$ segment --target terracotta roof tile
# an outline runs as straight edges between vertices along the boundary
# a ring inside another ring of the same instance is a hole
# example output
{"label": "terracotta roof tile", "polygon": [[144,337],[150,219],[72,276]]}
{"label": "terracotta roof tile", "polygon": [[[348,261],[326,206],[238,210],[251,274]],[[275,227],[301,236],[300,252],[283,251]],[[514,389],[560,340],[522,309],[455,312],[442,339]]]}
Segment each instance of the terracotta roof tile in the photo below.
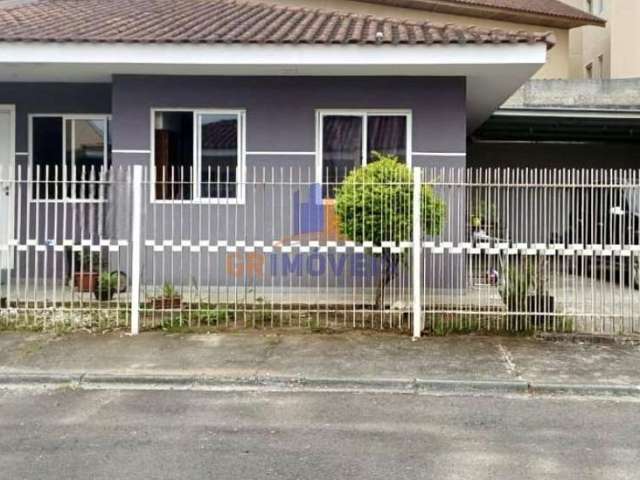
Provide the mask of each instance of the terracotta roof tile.
{"label": "terracotta roof tile", "polygon": [[35,41],[47,42],[142,43],[210,43],[333,44],[400,44],[465,43],[526,43],[545,42],[550,48],[554,43],[554,37],[549,33],[510,32],[497,29],[491,30],[425,22],[414,22],[361,15],[228,0],[38,0],[18,6],[0,8],[0,41],[26,42]]}
{"label": "terracotta roof tile", "polygon": [[359,0],[369,3],[428,11],[489,18],[497,20],[571,28],[583,25],[597,25],[604,26],[606,21],[588,12],[571,6],[559,0]]}

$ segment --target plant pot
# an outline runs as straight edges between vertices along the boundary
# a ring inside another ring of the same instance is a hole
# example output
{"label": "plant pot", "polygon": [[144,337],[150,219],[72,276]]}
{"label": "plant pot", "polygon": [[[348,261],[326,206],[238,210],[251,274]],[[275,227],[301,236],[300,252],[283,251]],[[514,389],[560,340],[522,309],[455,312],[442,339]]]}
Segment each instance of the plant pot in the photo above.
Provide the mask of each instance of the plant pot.
{"label": "plant pot", "polygon": [[103,289],[97,288],[94,290],[94,294],[97,300],[102,301],[108,301],[112,300],[114,295],[115,291],[111,289]]}
{"label": "plant pot", "polygon": [[154,298],[151,302],[151,308],[155,310],[166,310],[181,309],[182,305],[182,298],[179,296],[175,296],[173,297],[162,297]]}
{"label": "plant pot", "polygon": [[531,313],[530,317],[536,325],[544,325],[545,321],[551,317],[543,314],[549,314],[555,312],[555,297],[548,295],[532,295],[527,297],[527,310]]}
{"label": "plant pot", "polygon": [[98,272],[76,272],[74,275],[74,285],[79,291],[84,292],[91,292],[95,291],[97,283],[98,276]]}

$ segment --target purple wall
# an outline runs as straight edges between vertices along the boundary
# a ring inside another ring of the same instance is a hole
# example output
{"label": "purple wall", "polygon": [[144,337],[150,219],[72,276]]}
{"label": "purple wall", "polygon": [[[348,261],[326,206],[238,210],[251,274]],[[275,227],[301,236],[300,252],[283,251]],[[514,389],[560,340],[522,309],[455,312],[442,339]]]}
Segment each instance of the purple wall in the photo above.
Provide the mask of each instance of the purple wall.
{"label": "purple wall", "polygon": [[[111,84],[59,83],[0,83],[0,104],[14,104],[16,109],[16,153],[25,153],[29,151],[28,138],[28,114],[74,114],[107,114],[111,112]],[[87,206],[46,203],[37,204],[29,201],[26,182],[21,182],[16,187],[17,210],[16,227],[21,226],[18,236],[22,242],[28,237],[37,239],[41,242],[56,237],[60,240],[63,234],[59,226],[54,235],[53,226],[56,220],[61,224],[61,218],[66,218],[67,230],[67,238],[78,236],[80,230],[86,232],[98,230],[102,212],[88,211]],[[15,275],[25,271],[27,264],[34,275],[41,276],[46,270],[50,275],[55,265],[60,273],[62,262],[61,256],[48,255],[46,262],[41,254],[37,259],[32,250],[28,253],[17,253]],[[24,155],[16,155],[16,164],[22,168],[22,179],[26,181],[26,173],[24,169],[28,163],[28,157]]]}
{"label": "purple wall", "polygon": [[[412,77],[390,78],[355,77],[209,77],[115,76],[113,87],[113,143],[115,165],[148,164],[151,137],[150,112],[152,108],[237,108],[246,110],[246,135],[247,151],[291,151],[314,152],[316,143],[316,109],[404,109],[412,111],[412,147],[414,152],[463,153],[466,149],[466,133],[465,80],[461,78],[430,78]],[[171,209],[164,205],[144,203],[145,238],[160,240],[167,238],[201,240],[263,240],[267,242],[288,236],[281,228],[289,229],[288,220],[291,216],[290,198],[293,190],[275,195],[252,193],[249,188],[245,204],[231,207],[215,205],[201,206],[187,204]],[[169,264],[147,250],[145,275],[164,277],[168,270],[180,277],[198,270],[198,264],[203,261],[199,255],[180,254]],[[247,155],[246,161],[250,178],[252,166],[303,167],[303,175],[313,179],[314,154],[289,156],[273,156]],[[414,165],[437,166],[465,166],[465,156],[413,156]],[[450,221],[448,225],[450,236],[461,234],[462,228],[453,220],[458,217],[458,204],[450,203],[449,208]],[[211,277],[224,278],[224,263],[220,261],[206,267]],[[168,215],[174,218],[173,228],[166,224]],[[118,153],[117,150],[138,150],[138,153]],[[449,282],[449,275],[443,274],[444,281]],[[456,260],[449,261],[458,270]]]}
{"label": "purple wall", "polygon": [[57,83],[0,83],[0,104],[14,104],[16,108],[16,152],[24,152],[28,151],[28,114],[65,113],[78,113],[107,114],[111,112],[111,84]]}
{"label": "purple wall", "polygon": [[[409,77],[393,78],[345,77],[341,78],[305,77],[206,77],[116,76],[112,85],[84,84],[0,84],[0,103],[15,103],[17,111],[17,152],[27,152],[27,114],[35,113],[112,113],[112,141],[114,150],[142,150],[142,153],[113,153],[113,165],[149,164],[149,155],[143,152],[150,148],[150,108],[241,108],[246,110],[247,151],[296,151],[313,152],[315,148],[315,110],[320,108],[389,109],[412,110],[413,152],[466,152],[465,80],[461,78],[431,78]],[[290,201],[274,195],[260,199],[247,192],[246,203],[237,207],[209,206],[204,213],[221,221],[197,232],[187,225],[202,224],[203,207],[186,204],[172,214],[181,221],[169,229],[161,206],[144,202],[145,238],[218,239],[268,240],[286,236],[286,232],[276,230],[273,225],[285,225],[281,219],[291,217]],[[20,197],[22,225],[30,224],[31,234],[42,242],[54,236],[50,231],[54,218],[61,219],[65,208],[76,219],[84,218],[88,205],[32,204],[24,193]],[[118,238],[128,239],[129,216],[126,191],[115,193],[119,187],[114,185],[111,204],[92,210],[89,221],[80,220],[82,229],[105,228]],[[282,157],[252,155],[247,157],[247,166],[299,166],[310,172],[314,165],[314,154]],[[414,165],[464,165],[464,157],[414,157]],[[158,265],[152,256],[145,256],[145,277],[154,276],[156,269],[164,270],[167,265]],[[181,256],[178,265],[196,265],[202,260],[196,255]],[[220,263],[206,276],[220,279],[224,274],[224,263]],[[39,271],[52,271],[51,257]],[[42,259],[27,260],[26,255],[17,263],[32,262],[42,263]],[[260,221],[252,229],[249,220],[257,216]],[[450,205],[450,218],[454,218],[456,206]],[[26,163],[26,157],[17,157],[20,164]]]}
{"label": "purple wall", "polygon": [[[315,151],[315,110],[325,108],[410,109],[413,113],[413,150],[417,152],[466,152],[465,78],[381,77],[176,77],[153,76],[115,76],[113,86],[113,123],[114,149],[127,150],[145,150],[150,148],[150,108],[244,108],[247,113],[247,151]],[[119,154],[114,157],[115,162],[122,164],[146,163],[149,159],[138,154]],[[247,162],[260,165],[267,160],[251,156]],[[269,162],[278,162],[278,158],[270,157]]]}

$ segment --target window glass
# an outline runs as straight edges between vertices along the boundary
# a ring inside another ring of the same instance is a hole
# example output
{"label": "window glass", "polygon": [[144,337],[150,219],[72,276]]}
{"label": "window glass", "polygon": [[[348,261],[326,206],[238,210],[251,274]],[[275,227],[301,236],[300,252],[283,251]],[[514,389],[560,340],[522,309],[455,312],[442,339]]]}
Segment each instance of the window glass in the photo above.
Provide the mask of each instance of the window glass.
{"label": "window glass", "polygon": [[111,150],[110,139],[108,133],[109,123],[106,117],[86,118],[73,118],[73,116],[35,116],[32,120],[32,152],[35,186],[33,195],[35,199],[55,199],[59,200],[67,198],[84,199],[94,199],[104,197],[104,188],[98,181],[109,163],[105,156],[105,143],[108,158]]}
{"label": "window glass", "polygon": [[167,111],[155,113],[155,144],[154,148],[155,156],[154,160],[156,169],[155,173],[156,177],[155,192],[156,198],[163,200],[167,199],[182,200],[192,199],[192,187],[191,174],[194,167],[193,160],[193,112],[185,111]]}
{"label": "window glass", "polygon": [[39,199],[63,199],[62,165],[63,147],[63,122],[61,117],[34,117],[32,124],[32,147],[33,175],[36,184],[34,190],[34,198]]}
{"label": "window glass", "polygon": [[322,127],[322,168],[323,198],[334,198],[336,189],[350,171],[374,160],[371,152],[397,156],[402,163],[407,163],[407,136],[408,116],[403,114],[381,114],[362,112],[351,115],[325,114],[321,115]]}
{"label": "window glass", "polygon": [[199,119],[200,167],[200,194],[202,198],[233,198],[237,197],[236,184],[238,177],[238,116],[234,114],[200,114]]}
{"label": "window glass", "polygon": [[363,120],[362,116],[328,115],[323,117],[322,133],[323,173],[323,198],[333,198],[336,186],[341,183],[349,171],[360,166],[362,162]]}
{"label": "window glass", "polygon": [[68,196],[80,198],[99,198],[100,190],[99,184],[93,180],[99,180],[105,166],[105,157],[106,121],[102,119],[71,119],[66,121],[66,146],[67,180],[71,181],[68,191]]}
{"label": "window glass", "polygon": [[406,116],[379,116],[371,115],[367,117],[367,145],[368,163],[373,160],[371,152],[377,152],[397,156],[402,163],[406,163],[406,144],[407,120]]}

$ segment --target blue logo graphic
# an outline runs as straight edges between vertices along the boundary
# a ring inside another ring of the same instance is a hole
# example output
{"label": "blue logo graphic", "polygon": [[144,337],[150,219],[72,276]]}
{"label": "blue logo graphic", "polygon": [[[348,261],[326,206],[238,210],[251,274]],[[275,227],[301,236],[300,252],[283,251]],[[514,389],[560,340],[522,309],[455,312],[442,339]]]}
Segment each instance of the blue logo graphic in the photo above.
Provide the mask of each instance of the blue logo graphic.
{"label": "blue logo graphic", "polygon": [[321,232],[323,232],[326,226],[325,215],[325,210],[322,199],[322,186],[316,183],[310,185],[307,201],[301,202],[301,195],[300,191],[295,191],[293,199],[293,234],[298,235]]}

